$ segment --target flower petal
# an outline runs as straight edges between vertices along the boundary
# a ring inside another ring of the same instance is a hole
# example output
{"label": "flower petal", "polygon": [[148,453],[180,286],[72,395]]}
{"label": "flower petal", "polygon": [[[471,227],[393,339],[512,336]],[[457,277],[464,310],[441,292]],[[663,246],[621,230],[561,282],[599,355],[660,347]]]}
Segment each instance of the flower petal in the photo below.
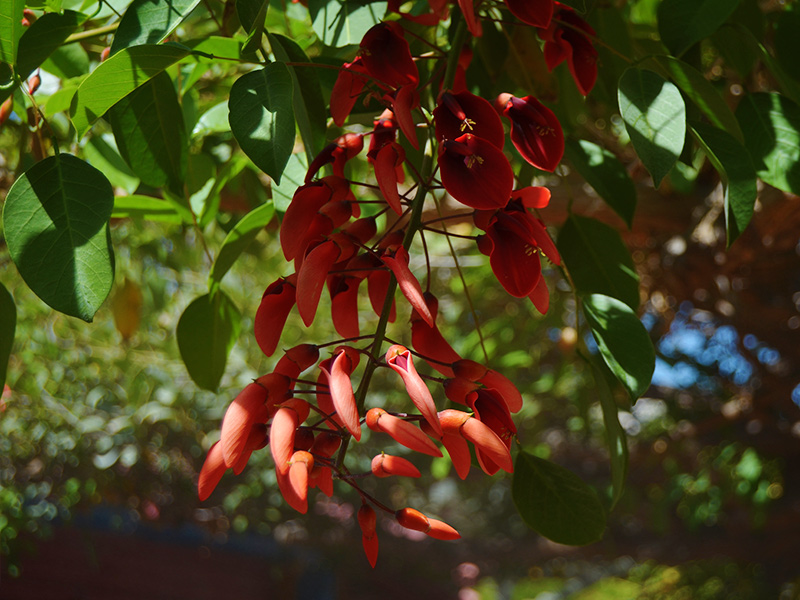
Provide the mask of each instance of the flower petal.
{"label": "flower petal", "polygon": [[386,353],[386,360],[388,365],[401,376],[409,396],[416,407],[436,433],[441,436],[442,431],[434,401],[428,388],[415,369],[412,356],[408,349],[399,345],[392,345]]}
{"label": "flower petal", "polygon": [[372,431],[380,431],[388,434],[396,441],[402,445],[415,451],[432,456],[441,457],[441,452],[427,435],[412,424],[388,413],[384,410],[379,408],[372,408],[367,413],[366,424]]}
{"label": "flower petal", "polygon": [[434,322],[423,296],[423,293],[419,282],[410,270],[408,266],[409,262],[409,256],[407,250],[402,246],[396,250],[394,257],[385,254],[381,259],[392,272],[396,279],[399,287],[402,293],[417,312],[429,326],[433,326]]}
{"label": "flower petal", "polygon": [[465,134],[454,140],[447,140],[440,145],[439,160],[441,179],[446,190],[458,201],[473,208],[481,209],[502,208],[508,203],[513,186],[514,176],[510,165],[504,154],[491,142],[470,134]]}
{"label": "flower petal", "polygon": [[224,461],[221,443],[216,442],[210,448],[199,475],[198,484],[198,496],[200,501],[205,501],[211,494],[218,484],[227,468]]}
{"label": "flower petal", "polygon": [[267,404],[268,391],[257,383],[250,383],[242,390],[228,407],[222,422],[220,442],[226,467],[231,467],[237,462],[245,447],[253,423],[266,422],[268,414]]}

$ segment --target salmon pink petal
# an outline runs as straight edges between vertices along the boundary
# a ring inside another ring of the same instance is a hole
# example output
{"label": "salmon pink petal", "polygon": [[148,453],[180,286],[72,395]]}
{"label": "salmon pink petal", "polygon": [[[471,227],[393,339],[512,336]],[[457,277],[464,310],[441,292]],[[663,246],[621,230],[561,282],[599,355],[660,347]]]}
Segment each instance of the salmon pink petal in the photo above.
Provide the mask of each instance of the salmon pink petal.
{"label": "salmon pink petal", "polygon": [[437,410],[429,389],[416,371],[411,353],[404,346],[394,345],[387,350],[386,359],[388,365],[401,376],[409,396],[414,404],[438,436],[442,434],[441,426],[438,421]]}
{"label": "salmon pink petal", "polygon": [[480,209],[502,208],[508,203],[513,186],[514,177],[510,164],[502,152],[490,142],[471,134],[465,134],[454,140],[447,140],[440,144],[439,157],[439,164],[442,183],[449,194],[458,201],[473,208]]}
{"label": "salmon pink petal", "polygon": [[317,488],[330,498],[333,494],[333,483],[332,472],[329,467],[319,465],[315,465],[309,476],[309,488],[315,487]]}
{"label": "salmon pink petal", "polygon": [[310,326],[313,322],[323,287],[329,272],[341,255],[341,251],[338,245],[333,241],[327,240],[311,250],[305,258],[298,274],[297,293],[297,301],[298,311],[306,327]]}
{"label": "salmon pink petal", "polygon": [[428,536],[436,539],[449,541],[459,539],[461,538],[460,534],[453,527],[442,521],[428,517],[430,528],[427,532]]}
{"label": "salmon pink petal", "polygon": [[332,362],[328,377],[332,402],[337,413],[344,425],[358,442],[361,437],[361,433],[358,412],[350,378],[353,367],[351,360],[346,352],[342,351],[336,355]]}
{"label": "salmon pink petal", "polygon": [[274,352],[279,341],[289,313],[295,304],[296,296],[296,288],[290,279],[282,278],[271,284],[265,291],[254,319],[254,331],[256,340],[263,353],[267,356],[271,356]]}
{"label": "salmon pink petal", "polygon": [[486,374],[480,379],[480,383],[488,389],[496,390],[500,395],[504,403],[511,412],[517,412],[522,408],[523,400],[519,391],[509,379],[496,371],[492,370],[488,370]]}
{"label": "salmon pink petal", "polygon": [[266,421],[268,412],[266,404],[268,392],[265,388],[255,382],[246,386],[237,396],[227,409],[222,424],[220,442],[222,448],[224,460],[227,467],[231,467],[237,462],[245,447],[253,424]]}
{"label": "salmon pink petal", "polygon": [[300,512],[305,513],[307,509],[307,499],[309,475],[314,465],[314,460],[312,455],[306,451],[297,451],[292,455],[290,468],[288,474],[289,484],[297,498],[305,504],[306,510],[300,510]]}
{"label": "salmon pink petal", "polygon": [[286,350],[274,369],[274,373],[283,375],[291,379],[296,379],[300,373],[316,363],[319,358],[319,348],[314,344],[305,343]]}
{"label": "salmon pink petal", "polygon": [[200,501],[205,501],[211,494],[218,484],[227,468],[224,461],[221,443],[216,442],[210,448],[199,475],[198,484],[198,496]]}
{"label": "salmon pink petal", "polygon": [[418,281],[408,267],[409,261],[409,256],[407,250],[401,246],[396,252],[394,257],[386,255],[382,256],[382,261],[389,267],[396,279],[399,287],[402,293],[412,306],[428,325],[432,327],[434,324],[433,318],[424,299],[422,290]]}
{"label": "salmon pink petal", "polygon": [[267,428],[266,424],[259,423],[252,425],[244,450],[238,460],[233,466],[233,471],[235,475],[239,475],[244,469],[253,451],[264,447],[268,442]]}
{"label": "salmon pink petal", "polygon": [[401,146],[395,143],[391,143],[384,146],[377,154],[375,161],[375,173],[377,181],[384,198],[392,210],[399,215],[403,214],[400,196],[398,190],[397,171],[397,167],[403,163],[405,157],[405,153]]}
{"label": "salmon pink petal", "polygon": [[296,430],[299,425],[299,417],[296,411],[288,407],[282,407],[277,411],[273,417],[270,429],[269,438],[269,445],[277,473],[286,474],[290,466],[289,462],[294,449],[294,439]]}
{"label": "salmon pink petal", "polygon": [[418,452],[432,456],[438,457],[442,456],[441,452],[427,435],[412,424],[388,413],[384,409],[374,408],[368,411],[366,421],[368,427],[372,430],[386,433],[403,446]]}
{"label": "salmon pink petal", "polygon": [[[466,478],[470,470],[472,459],[470,451],[466,440],[459,435],[448,432],[446,432],[439,438],[446,449],[457,474],[462,480]],[[422,422],[421,427],[424,432],[433,437],[437,437],[426,422]]]}
{"label": "salmon pink petal", "polygon": [[[491,428],[474,417],[470,417],[463,424],[461,428],[461,433],[464,438],[473,443],[476,447],[479,459],[481,454],[488,458],[500,468],[510,473],[513,472],[513,461],[511,457],[509,449],[495,432]],[[494,473],[486,471],[490,475]]]}
{"label": "salmon pink petal", "polygon": [[409,461],[401,457],[394,456],[381,453],[373,458],[371,464],[372,473],[377,477],[402,476],[414,478],[418,478],[422,476],[417,468]]}
{"label": "salmon pink petal", "polygon": [[486,100],[467,91],[454,94],[447,92],[442,94],[438,105],[434,112],[437,140],[455,139],[466,133],[470,133],[476,136],[487,140],[499,149],[503,148],[505,140],[505,134],[501,120],[491,103]]}
{"label": "salmon pink petal", "polygon": [[314,455],[325,457],[331,457],[339,447],[341,443],[341,437],[337,434],[332,432],[320,431],[316,435],[310,451]]}
{"label": "salmon pink petal", "polygon": [[507,6],[511,13],[526,24],[539,28],[547,28],[550,24],[554,10],[554,0],[505,0]]}

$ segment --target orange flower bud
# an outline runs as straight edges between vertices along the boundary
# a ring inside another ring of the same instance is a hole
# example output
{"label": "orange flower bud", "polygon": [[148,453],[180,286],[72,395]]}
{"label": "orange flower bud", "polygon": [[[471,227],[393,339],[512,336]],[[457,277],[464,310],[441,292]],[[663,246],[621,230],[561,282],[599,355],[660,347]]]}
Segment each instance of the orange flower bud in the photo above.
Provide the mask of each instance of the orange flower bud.
{"label": "orange flower bud", "polygon": [[406,447],[421,453],[438,457],[442,456],[441,452],[431,440],[419,429],[412,424],[390,414],[380,408],[374,408],[368,411],[366,419],[367,425],[371,430],[387,433],[396,441]]}
{"label": "orange flower bud", "polygon": [[378,477],[386,477],[394,475],[417,478],[421,477],[419,470],[409,461],[403,458],[382,453],[372,459],[371,467],[372,473]]}
{"label": "orange flower bud", "polygon": [[427,534],[431,527],[429,520],[423,513],[415,509],[407,507],[396,511],[395,516],[399,524],[405,528],[423,532]]}

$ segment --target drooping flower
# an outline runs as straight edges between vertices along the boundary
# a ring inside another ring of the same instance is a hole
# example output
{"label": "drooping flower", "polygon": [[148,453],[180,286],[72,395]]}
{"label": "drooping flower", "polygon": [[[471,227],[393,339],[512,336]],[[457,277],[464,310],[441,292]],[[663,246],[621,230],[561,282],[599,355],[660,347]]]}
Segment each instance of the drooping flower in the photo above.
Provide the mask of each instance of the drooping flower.
{"label": "drooping flower", "polygon": [[246,386],[229,405],[222,422],[220,442],[226,467],[231,467],[236,463],[244,450],[251,427],[255,423],[263,423],[267,421],[269,414],[267,403],[269,393],[266,387],[254,382]]}
{"label": "drooping flower", "polygon": [[409,461],[401,457],[381,453],[373,458],[371,464],[371,470],[374,475],[378,477],[401,476],[415,478],[421,477],[419,470]]}
{"label": "drooping flower", "polygon": [[387,84],[393,88],[399,88],[408,84],[415,86],[419,83],[419,74],[410,52],[409,45],[403,36],[403,28],[397,22],[383,22],[377,24],[368,30],[360,42],[360,54],[363,65],[371,76]]}
{"label": "drooping flower", "polygon": [[393,142],[383,146],[377,153],[374,163],[376,179],[386,202],[397,215],[402,215],[403,211],[401,200],[397,184],[403,180],[398,175],[398,173],[402,174],[402,165],[405,160],[405,151],[399,144]]}
{"label": "drooping flower", "polygon": [[[470,393],[467,397],[467,404],[474,412],[476,418],[491,429],[505,445],[510,450],[511,441],[517,430],[505,401],[496,390],[484,388]],[[485,451],[476,446],[476,455],[482,468],[486,473],[491,475],[498,471],[500,466],[495,459],[497,454]],[[501,458],[505,462],[505,454]]]}
{"label": "drooping flower", "polygon": [[362,534],[362,542],[364,550],[370,565],[374,568],[377,560],[378,550],[378,540],[376,532],[376,515],[374,510],[364,502],[357,513],[357,518]]}
{"label": "drooping flower", "polygon": [[594,29],[571,8],[555,1],[556,8],[554,16],[548,27],[539,30],[540,37],[545,40],[544,55],[549,71],[565,60],[580,93],[586,96],[592,90],[597,78],[597,61],[598,53],[592,43],[590,38],[596,35]]}
{"label": "drooping flower", "polygon": [[310,183],[324,165],[333,163],[333,175],[344,179],[344,166],[347,161],[358,155],[363,148],[363,135],[355,133],[346,133],[341,136],[329,144],[317,155],[309,166],[304,181],[305,184]]}
{"label": "drooping flower", "polygon": [[331,93],[330,106],[330,112],[335,124],[340,127],[342,126],[352,110],[358,98],[369,79],[369,73],[360,55],[353,62],[344,64],[340,71]]}
{"label": "drooping flower", "polygon": [[553,172],[564,155],[564,138],[561,126],[554,113],[535,98],[531,96],[520,98],[507,94],[500,94],[496,101],[496,108],[506,116],[511,122],[511,141],[525,160],[537,168],[547,171]]}
{"label": "drooping flower", "polygon": [[369,410],[366,416],[366,424],[373,431],[378,431],[386,433],[403,446],[418,452],[432,456],[438,457],[442,456],[441,452],[427,435],[421,430],[409,422],[390,414],[383,409],[375,407]]}
{"label": "drooping flower", "polygon": [[444,432],[461,436],[475,445],[476,453],[482,453],[487,460],[479,463],[486,473],[492,475],[484,465],[489,465],[492,469],[495,465],[509,473],[513,472],[513,463],[509,449],[501,438],[485,423],[467,413],[452,409],[447,409],[439,413],[439,418]]}
{"label": "drooping flower", "polygon": [[316,363],[319,358],[319,348],[314,344],[305,343],[286,350],[281,358],[275,366],[274,373],[283,375],[292,380],[298,377],[300,373]]}
{"label": "drooping flower", "polygon": [[314,466],[314,458],[308,451],[296,451],[290,457],[288,469],[284,472],[276,471],[279,488],[286,502],[293,508],[302,514],[306,513],[308,509],[308,499],[309,475]]}
{"label": "drooping flower", "polygon": [[296,430],[308,417],[310,408],[305,401],[297,399],[290,399],[283,403],[274,414],[270,427],[269,438],[270,449],[277,473],[286,474],[290,466],[290,459],[294,451]]}
{"label": "drooping flower", "polygon": [[447,377],[453,377],[453,372],[450,364],[461,359],[460,355],[454,350],[441,333],[435,323],[438,312],[438,300],[431,292],[425,292],[422,296],[434,322],[431,327],[416,310],[412,310],[411,318],[412,338],[412,343],[414,347],[423,357],[429,365]]}
{"label": "drooping flower", "polygon": [[514,176],[510,164],[502,152],[491,142],[468,133],[453,140],[445,140],[439,147],[439,165],[442,182],[446,190],[458,201],[473,208],[482,209],[490,209],[504,207],[509,200],[513,185]]}
{"label": "drooping flower", "polygon": [[361,438],[361,432],[357,407],[350,376],[358,364],[352,358],[353,353],[344,348],[339,348],[336,353],[330,366],[330,370],[321,366],[320,367],[327,375],[330,388],[330,396],[337,414],[346,428],[358,442]]}
{"label": "drooping flower", "polygon": [[274,282],[265,290],[254,320],[254,331],[256,340],[261,350],[266,356],[270,356],[274,353],[281,335],[289,313],[296,302],[296,275],[285,278],[281,278]]}
{"label": "drooping flower", "polygon": [[526,24],[539,28],[547,28],[550,24],[554,10],[554,0],[504,0],[511,13]]}
{"label": "drooping flower", "polygon": [[454,528],[440,520],[430,518],[413,508],[404,508],[396,511],[395,515],[397,522],[403,527],[424,533],[430,537],[442,540],[452,540],[459,539],[461,536]]}
{"label": "drooping flower", "polygon": [[209,497],[220,481],[227,468],[223,456],[222,447],[219,442],[215,442],[210,448],[199,475],[198,484],[198,496],[200,501],[204,501]]}
{"label": "drooping flower", "polygon": [[500,117],[488,101],[467,91],[454,94],[446,91],[441,95],[439,103],[433,113],[435,118],[436,136],[438,140],[456,139],[466,133],[470,133],[486,140],[502,150],[505,139],[505,134]]}
{"label": "drooping flower", "polygon": [[412,401],[428,423],[437,434],[441,434],[442,430],[439,423],[435,404],[428,388],[415,369],[412,356],[408,349],[400,345],[392,345],[386,353],[386,363],[401,376],[407,391]]}
{"label": "drooping flower", "polygon": [[433,326],[433,319],[424,300],[423,293],[419,282],[408,267],[410,258],[406,249],[401,245],[396,251],[394,256],[386,254],[380,258],[386,266],[391,270],[397,281],[399,287],[402,293],[417,312],[429,325]]}

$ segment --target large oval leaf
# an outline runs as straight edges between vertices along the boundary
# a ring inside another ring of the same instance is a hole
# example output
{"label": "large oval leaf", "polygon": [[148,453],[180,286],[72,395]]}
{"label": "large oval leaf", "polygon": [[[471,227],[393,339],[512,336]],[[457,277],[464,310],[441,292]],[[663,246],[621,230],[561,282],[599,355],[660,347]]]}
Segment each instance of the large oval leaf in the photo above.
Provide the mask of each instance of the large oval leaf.
{"label": "large oval leaf", "polygon": [[249,246],[259,233],[273,218],[275,211],[274,203],[270,202],[252,210],[239,221],[227,235],[213,264],[209,276],[209,286],[217,285],[244,250]]}
{"label": "large oval leaf", "polygon": [[25,79],[34,69],[42,64],[78,27],[86,18],[83,14],[68,10],[63,13],[48,13],[43,15],[31,24],[19,40],[18,54],[16,66],[16,72],[21,79]]}
{"label": "large oval leaf", "polygon": [[146,44],[156,44],[164,40],[195,7],[200,0],[133,0],[120,21],[112,42],[110,52],[112,56],[123,48]]}
{"label": "large oval leaf", "polygon": [[186,176],[188,148],[187,137],[182,111],[171,78],[165,72],[161,72],[120,101],[109,110],[108,116],[119,151],[138,178],[147,185],[158,188],[167,185],[176,193],[180,193]]}
{"label": "large oval leaf", "polygon": [[236,5],[236,9],[241,25],[248,34],[243,47],[243,52],[252,52],[261,48],[266,17],[269,4],[269,0],[237,0]]}
{"label": "large oval leaf", "polygon": [[283,170],[291,155],[295,137],[295,126],[292,99],[292,79],[286,66],[282,63],[270,63],[264,69],[245,74],[234,83],[230,93],[229,108],[229,119],[232,131],[242,149],[253,162],[258,167],[279,183]]}
{"label": "large oval leaf", "polygon": [[150,79],[192,52],[187,48],[166,44],[137,46],[124,49],[102,63],[84,80],[73,98],[70,113],[79,139],[83,137],[95,121],[116,103]]}
{"label": "large oval leaf", "polygon": [[225,369],[228,355],[240,333],[240,315],[236,307],[226,294],[218,290],[214,295],[208,294],[196,298],[185,310],[177,325],[177,340],[181,356],[191,377],[199,387],[212,391],[216,391]]}
{"label": "large oval leaf", "polygon": [[114,263],[108,227],[114,199],[111,185],[101,172],[74,156],[59,153],[36,164],[17,180],[8,192],[3,213],[4,230],[10,254],[26,283],[43,301],[60,312],[90,321],[110,291],[114,277]]}
{"label": "large oval leaf", "polygon": [[2,394],[6,379],[8,362],[11,354],[15,334],[16,320],[16,306],[13,298],[4,286],[0,282],[0,394]]}
{"label": "large oval leaf", "polygon": [[599,294],[591,294],[583,298],[584,313],[604,361],[626,390],[633,402],[639,398],[649,387],[655,367],[655,350],[646,329],[631,308],[615,298]]}
{"label": "large oval leaf", "polygon": [[23,12],[25,5],[25,0],[0,0],[0,65],[6,65],[0,69],[0,85],[7,83],[6,79],[11,75],[11,67],[14,63],[17,55],[17,45],[25,29],[22,24]]}
{"label": "large oval leaf", "polygon": [[661,39],[673,55],[679,56],[691,46],[714,33],[736,9],[740,0],[663,0],[658,8],[658,26]]}
{"label": "large oval leaf", "polygon": [[594,219],[572,215],[568,219],[560,231],[557,242],[558,249],[576,287],[579,294],[602,293],[619,299],[635,310],[639,304],[639,279],[630,254],[617,231]]}
{"label": "large oval leaf", "polygon": [[774,93],[755,93],[746,95],[737,107],[736,116],[744,134],[745,146],[750,154],[758,176],[767,183],[781,190],[795,194],[800,194],[800,107],[788,98]]}
{"label": "large oval leaf", "polygon": [[519,453],[515,461],[512,488],[512,496],[518,511],[527,525],[545,537],[558,543],[577,546],[589,544],[600,540],[606,527],[606,516],[596,491],[572,472],[560,466],[523,451]]}
{"label": "large oval leaf", "polygon": [[753,215],[757,192],[756,174],[747,151],[735,138],[725,131],[704,123],[696,123],[692,125],[693,133],[712,164],[719,173],[724,187],[725,216],[728,247],[737,238],[748,224]]}
{"label": "large oval leaf", "polygon": [[684,145],[686,128],[685,117],[685,104],[677,87],[652,71],[641,69],[629,68],[620,79],[618,93],[620,112],[633,145],[638,155],[658,186],[663,178],[671,169],[677,160]]}
{"label": "large oval leaf", "polygon": [[633,183],[627,171],[614,154],[591,142],[584,140],[569,140],[566,145],[566,155],[578,172],[620,217],[631,227],[636,206],[636,191]]}
{"label": "large oval leaf", "polygon": [[388,3],[384,1],[356,0],[309,0],[308,4],[314,31],[325,46],[339,47],[355,44],[359,44],[365,33],[373,26],[381,22],[386,12]]}

